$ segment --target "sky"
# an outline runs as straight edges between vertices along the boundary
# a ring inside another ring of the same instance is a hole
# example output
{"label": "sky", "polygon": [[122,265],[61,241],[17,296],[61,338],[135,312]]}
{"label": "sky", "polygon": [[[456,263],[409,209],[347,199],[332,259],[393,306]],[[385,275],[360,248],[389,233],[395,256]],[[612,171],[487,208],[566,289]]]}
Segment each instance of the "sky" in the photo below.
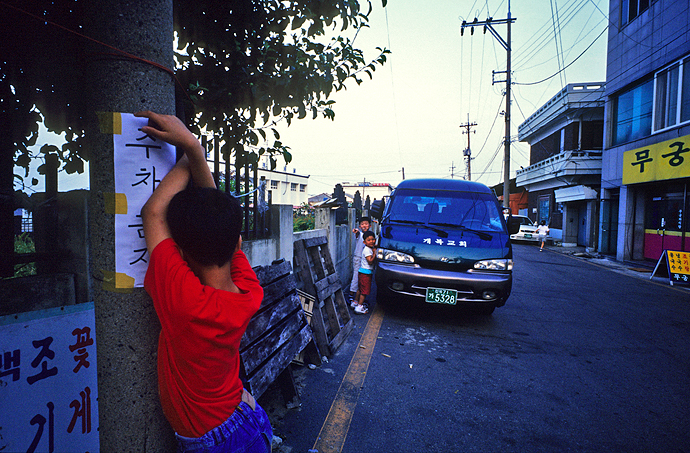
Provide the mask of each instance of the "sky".
{"label": "sky", "polygon": [[[505,73],[491,73],[506,70],[507,53],[496,38],[478,26],[472,35],[469,27],[460,35],[462,21],[508,18],[508,0],[423,0],[389,0],[384,10],[380,0],[371,0],[373,8],[369,20],[369,27],[359,31],[354,46],[363,50],[367,60],[378,56],[377,46],[391,50],[387,63],[376,68],[371,81],[365,74],[359,87],[353,80],[347,82],[347,89],[333,94],[335,121],[323,118],[296,120],[288,127],[284,122],[278,125],[282,143],[289,146],[293,159],[286,169],[309,177],[308,194],[332,193],[336,183],[388,183],[394,186],[404,179],[427,177],[446,178],[467,178],[467,164],[462,152],[468,148],[468,136],[459,125],[476,122],[469,135],[471,154],[471,179],[492,186],[503,182],[503,143],[505,131],[504,109]],[[608,0],[524,0],[511,2],[512,31],[511,178],[515,176],[515,170],[529,165],[529,144],[517,141],[517,127],[568,83],[605,82]],[[59,190],[88,187],[87,175],[68,175],[60,173]],[[507,39],[507,25],[499,23],[493,27],[502,39]]]}
{"label": "sky", "polygon": [[[399,183],[404,178],[467,178],[467,165],[462,152],[468,148],[468,136],[459,125],[476,122],[469,135],[471,154],[471,179],[491,186],[503,182],[505,119],[500,113],[504,111],[505,73],[492,75],[492,71],[506,71],[507,52],[496,38],[478,26],[472,36],[468,27],[461,37],[460,30],[463,20],[507,19],[508,1],[389,0],[384,11],[379,0],[373,0],[369,28],[361,30],[354,43],[371,59],[377,56],[376,46],[391,49],[387,64],[375,70],[372,81],[365,74],[361,86],[349,80],[348,89],[334,94],[335,121],[323,118],[293,121],[292,125],[279,127],[282,142],[290,146],[293,160],[287,168],[309,177],[309,194],[331,193],[336,183],[348,182]],[[511,27],[512,45],[511,178],[515,176],[515,169],[529,165],[529,144],[517,141],[517,127],[568,83],[605,82],[608,0],[540,0],[512,2],[510,14],[515,20]],[[503,39],[507,39],[507,25],[500,24],[493,27]]]}

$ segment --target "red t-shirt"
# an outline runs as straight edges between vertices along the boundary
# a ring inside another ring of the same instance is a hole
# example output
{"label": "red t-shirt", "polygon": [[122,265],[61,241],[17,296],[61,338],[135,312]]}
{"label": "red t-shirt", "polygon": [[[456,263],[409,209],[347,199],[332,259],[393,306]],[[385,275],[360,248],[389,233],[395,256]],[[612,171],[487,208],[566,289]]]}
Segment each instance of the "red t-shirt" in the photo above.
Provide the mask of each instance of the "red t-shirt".
{"label": "red t-shirt", "polygon": [[176,432],[184,437],[199,437],[224,422],[240,403],[243,386],[239,376],[239,343],[250,319],[258,309],[263,298],[263,290],[244,253],[239,251],[233,255],[231,269],[232,280],[242,293],[233,293],[203,285],[182,258],[173,240],[165,239],[152,252],[144,287],[152,298],[162,329],[159,337],[158,362],[159,394],[164,413]]}

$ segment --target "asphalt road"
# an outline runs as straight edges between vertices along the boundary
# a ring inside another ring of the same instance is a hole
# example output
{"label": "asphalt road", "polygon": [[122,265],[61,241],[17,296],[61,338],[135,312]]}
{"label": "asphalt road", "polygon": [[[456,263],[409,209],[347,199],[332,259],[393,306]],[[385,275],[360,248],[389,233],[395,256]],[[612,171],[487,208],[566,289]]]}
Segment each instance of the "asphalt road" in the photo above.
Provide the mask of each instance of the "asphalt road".
{"label": "asphalt road", "polygon": [[544,451],[690,452],[690,291],[611,270],[593,262],[525,245],[516,245],[513,292],[505,307],[496,309],[492,316],[475,316],[438,306],[397,307],[395,303],[377,307],[367,315],[356,317],[356,329],[329,362],[317,369],[297,372],[302,391],[302,406],[273,417],[275,433],[283,439],[282,452],[306,452],[313,449],[335,398],[343,398],[341,385],[355,354],[365,349],[358,344],[372,316],[382,320],[374,342],[362,346],[374,348],[361,386],[344,393],[354,410],[340,429],[343,443],[334,450],[345,453],[376,452],[472,452]]}

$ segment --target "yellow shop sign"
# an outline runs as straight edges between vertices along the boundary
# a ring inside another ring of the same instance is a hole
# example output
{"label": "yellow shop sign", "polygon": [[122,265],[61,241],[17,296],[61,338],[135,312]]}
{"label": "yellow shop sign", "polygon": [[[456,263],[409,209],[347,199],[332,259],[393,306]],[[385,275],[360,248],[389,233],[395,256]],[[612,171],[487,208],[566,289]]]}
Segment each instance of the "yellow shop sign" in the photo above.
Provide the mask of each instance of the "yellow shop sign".
{"label": "yellow shop sign", "polygon": [[626,151],[623,156],[623,184],[630,184],[662,180],[690,177],[690,135],[654,144],[647,147]]}

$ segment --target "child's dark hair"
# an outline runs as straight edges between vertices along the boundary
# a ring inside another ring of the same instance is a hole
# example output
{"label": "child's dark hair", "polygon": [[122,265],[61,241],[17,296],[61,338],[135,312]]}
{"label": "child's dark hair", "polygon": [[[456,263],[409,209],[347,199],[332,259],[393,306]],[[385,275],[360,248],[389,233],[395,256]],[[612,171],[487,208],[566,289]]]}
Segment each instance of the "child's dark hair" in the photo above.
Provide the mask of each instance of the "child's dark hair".
{"label": "child's dark hair", "polygon": [[361,217],[359,221],[360,223],[364,221],[371,223],[371,221],[370,217],[364,216],[362,217]]}
{"label": "child's dark hair", "polygon": [[169,204],[166,217],[173,239],[186,255],[201,265],[210,265],[223,266],[231,259],[239,239],[242,221],[242,212],[239,202],[229,194],[213,188],[188,187],[174,196]]}
{"label": "child's dark hair", "polygon": [[362,239],[363,241],[367,239],[369,237],[375,237],[375,233],[369,230],[363,233]]}

